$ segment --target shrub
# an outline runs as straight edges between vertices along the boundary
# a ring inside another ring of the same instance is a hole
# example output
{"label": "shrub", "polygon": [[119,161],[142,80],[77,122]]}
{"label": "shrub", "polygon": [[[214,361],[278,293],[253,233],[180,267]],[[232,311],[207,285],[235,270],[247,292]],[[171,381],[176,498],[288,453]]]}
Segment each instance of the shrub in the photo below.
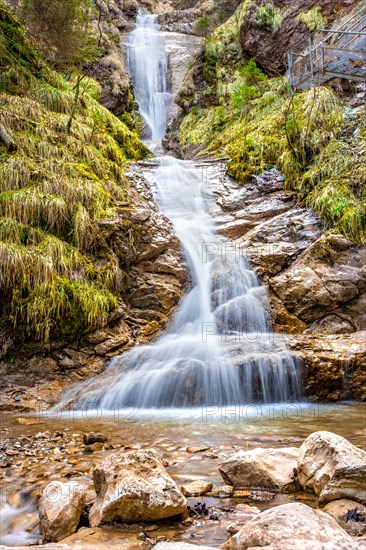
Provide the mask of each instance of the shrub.
{"label": "shrub", "polygon": [[207,36],[212,20],[211,16],[205,15],[204,15],[196,21],[195,28],[197,32],[201,33],[205,36]]}
{"label": "shrub", "polygon": [[256,22],[258,26],[263,27],[268,26],[266,27],[271,27],[274,29],[278,29],[282,26],[283,17],[280,9],[274,6],[274,5],[271,1],[263,6],[258,7],[256,11]]}
{"label": "shrub", "polygon": [[325,20],[320,6],[314,6],[311,10],[305,13],[301,13],[298,17],[299,21],[304,24],[308,31],[313,32],[324,28],[325,24]]}

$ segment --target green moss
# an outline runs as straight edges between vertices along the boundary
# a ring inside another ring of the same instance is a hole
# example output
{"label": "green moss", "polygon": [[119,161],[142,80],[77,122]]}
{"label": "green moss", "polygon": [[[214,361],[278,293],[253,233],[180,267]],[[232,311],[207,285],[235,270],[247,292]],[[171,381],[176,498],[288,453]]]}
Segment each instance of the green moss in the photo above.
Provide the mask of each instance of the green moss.
{"label": "green moss", "polygon": [[313,32],[321,29],[325,27],[326,23],[323,15],[321,6],[314,6],[310,11],[301,13],[298,17],[298,20],[303,23],[306,28],[309,32]]}
{"label": "green moss", "polygon": [[282,24],[283,18],[282,14],[280,9],[275,6],[272,2],[268,2],[263,6],[257,7],[256,12],[256,22],[258,26],[263,27],[270,27],[276,30],[280,28]]}
{"label": "green moss", "polygon": [[120,201],[126,199],[127,189],[124,167],[129,160],[139,160],[149,154],[136,133],[97,102],[101,88],[94,80],[86,78],[82,80],[80,97],[70,134],[66,132],[69,115],[74,99],[74,82],[51,70],[31,47],[23,28],[0,1],[0,122],[12,135],[18,150],[10,155],[0,144],[0,280],[6,303],[10,305],[16,326],[26,334],[43,341],[55,336],[74,337],[105,323],[109,313],[121,299],[123,273],[115,254],[107,245],[98,229],[98,221],[113,214]]}
{"label": "green moss", "polygon": [[204,97],[205,106],[208,106],[223,102],[229,98],[229,86],[235,78],[235,70],[242,64],[243,60],[242,51],[240,43],[240,28],[247,12],[251,4],[251,0],[244,0],[239,6],[231,17],[214,31],[211,36],[207,38],[205,42],[204,63],[204,77],[206,84],[203,95]]}
{"label": "green moss", "polygon": [[[298,192],[300,197],[320,215],[328,228],[342,233],[352,240],[359,242],[366,242],[366,160],[365,156],[366,116],[363,107],[350,112],[329,88],[319,87],[290,96],[286,79],[278,78],[258,83],[255,97],[246,97],[246,108],[239,107],[233,101],[223,104],[224,114],[220,111],[220,119],[225,121],[225,125],[215,126],[217,108],[204,109],[192,112],[183,121],[180,132],[181,142],[205,146],[203,152],[231,158],[228,167],[229,173],[243,184],[251,180],[253,174],[261,173],[270,166],[276,165],[286,177],[286,189]],[[235,99],[236,87],[232,86],[231,97]]]}

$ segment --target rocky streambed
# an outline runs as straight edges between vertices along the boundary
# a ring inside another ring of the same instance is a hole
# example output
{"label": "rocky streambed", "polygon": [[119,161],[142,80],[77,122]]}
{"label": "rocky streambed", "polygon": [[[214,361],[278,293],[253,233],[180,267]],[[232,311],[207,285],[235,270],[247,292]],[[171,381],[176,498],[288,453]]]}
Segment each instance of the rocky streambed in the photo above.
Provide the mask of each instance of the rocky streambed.
{"label": "rocky streambed", "polygon": [[[19,544],[25,539],[34,544],[42,538],[46,548],[59,548],[52,543],[63,543],[63,547],[98,548],[149,549],[160,541],[178,542],[176,548],[183,549],[183,542],[217,548],[235,534],[225,548],[247,548],[258,545],[257,534],[271,518],[266,544],[279,543],[281,537],[304,540],[304,532],[315,548],[322,548],[319,543],[339,539],[340,548],[362,548],[365,531],[365,513],[364,474],[366,455],[363,450],[365,439],[363,407],[357,404],[325,406],[301,404],[231,408],[224,410],[202,409],[156,413],[128,410],[106,419],[89,412],[52,418],[49,414],[15,416],[7,413],[3,418],[4,429],[1,445],[2,526],[1,543]],[[281,517],[284,505],[285,509],[286,522]],[[313,512],[321,505],[323,512]]]}

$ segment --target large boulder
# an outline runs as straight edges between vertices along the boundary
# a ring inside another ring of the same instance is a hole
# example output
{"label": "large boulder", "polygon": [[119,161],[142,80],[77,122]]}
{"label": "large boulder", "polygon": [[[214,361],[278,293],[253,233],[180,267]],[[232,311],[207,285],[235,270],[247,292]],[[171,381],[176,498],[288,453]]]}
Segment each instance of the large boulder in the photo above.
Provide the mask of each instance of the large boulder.
{"label": "large boulder", "polygon": [[298,448],[270,449],[266,449],[258,448],[247,451],[240,451],[220,465],[219,471],[224,480],[228,485],[232,485],[236,489],[263,489],[272,491],[293,492],[297,489],[292,479],[293,471],[296,467],[299,452]]}
{"label": "large boulder", "polygon": [[298,463],[298,475],[300,483],[305,491],[314,491],[324,502],[341,498],[349,498],[353,500],[359,500],[365,497],[365,486],[362,490],[362,484],[365,480],[365,473],[361,473],[366,467],[366,452],[360,449],[341,436],[325,431],[320,431],[312,434],[305,440],[300,448]]}
{"label": "large boulder", "polygon": [[76,530],[80,522],[81,515],[85,500],[85,487],[74,480],[66,483],[52,481],[43,490],[39,502],[40,532],[44,542],[57,542],[73,534]]}
{"label": "large boulder", "polygon": [[293,334],[285,336],[287,348],[303,359],[305,367],[306,377],[304,388],[307,397],[312,401],[338,401],[342,399],[355,399],[361,401],[366,400],[366,331],[351,334],[333,335]]}
{"label": "large boulder", "polygon": [[340,235],[328,235],[319,239],[313,244],[286,270],[271,278],[269,283],[271,288],[284,305],[288,312],[294,315],[309,326],[309,331],[320,332],[331,334],[335,332],[343,333],[364,330],[366,326],[365,296],[366,292],[366,246],[357,245]]}
{"label": "large boulder", "polygon": [[[297,548],[313,550],[317,548],[319,543],[333,543],[332,548],[351,550],[355,548],[353,539],[338,524],[334,519],[324,512],[313,509],[303,503],[292,503],[275,507],[265,511],[244,525],[240,531],[224,544],[220,546],[220,550],[245,550],[253,547],[278,548],[282,550]],[[292,540],[296,541],[292,546]]]}
{"label": "large boulder", "polygon": [[321,504],[335,500],[344,498],[358,501],[366,505],[366,459],[364,463],[354,466],[351,465],[347,467],[337,469],[333,476],[320,493],[319,497],[319,501]]}
{"label": "large boulder", "polygon": [[111,453],[94,469],[93,476],[97,498],[89,513],[90,526],[94,527],[117,520],[129,523],[136,523],[142,521],[155,521],[181,514],[186,512],[186,501],[173,480],[166,471],[156,450],[148,449],[126,452],[128,453]]}

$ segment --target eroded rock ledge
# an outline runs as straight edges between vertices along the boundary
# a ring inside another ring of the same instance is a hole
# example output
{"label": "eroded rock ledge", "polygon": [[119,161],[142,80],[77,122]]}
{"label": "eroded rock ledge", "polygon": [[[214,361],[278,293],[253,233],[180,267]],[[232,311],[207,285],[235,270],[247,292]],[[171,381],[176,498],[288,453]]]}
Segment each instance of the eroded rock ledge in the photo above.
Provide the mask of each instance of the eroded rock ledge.
{"label": "eroded rock ledge", "polygon": [[149,343],[163,329],[174,310],[182,295],[186,280],[186,271],[178,240],[174,234],[169,220],[159,211],[140,164],[132,165],[128,178],[130,186],[125,205],[121,204],[116,216],[100,223],[100,232],[116,254],[122,268],[126,274],[125,280],[124,303],[112,313],[106,326],[74,342],[52,341],[46,347],[29,341],[25,342],[17,341],[20,336],[8,325],[0,326],[0,372],[2,376],[0,408],[4,410],[33,410],[41,407],[47,408],[58,401],[60,395],[69,385],[99,373],[105,368],[111,357],[124,352],[137,344]]}
{"label": "eroded rock ledge", "polygon": [[299,205],[295,195],[286,191],[284,179],[279,172],[273,169],[258,177],[253,177],[253,182],[240,188],[235,181],[226,176],[220,182],[212,180],[212,187],[221,211],[216,212],[218,228],[223,235],[234,241],[241,253],[245,254],[268,290],[274,331],[287,334],[288,347],[305,360],[306,395],[313,400],[366,399],[365,381],[366,357],[366,246],[353,243],[342,235],[326,234],[321,221],[312,211]]}

